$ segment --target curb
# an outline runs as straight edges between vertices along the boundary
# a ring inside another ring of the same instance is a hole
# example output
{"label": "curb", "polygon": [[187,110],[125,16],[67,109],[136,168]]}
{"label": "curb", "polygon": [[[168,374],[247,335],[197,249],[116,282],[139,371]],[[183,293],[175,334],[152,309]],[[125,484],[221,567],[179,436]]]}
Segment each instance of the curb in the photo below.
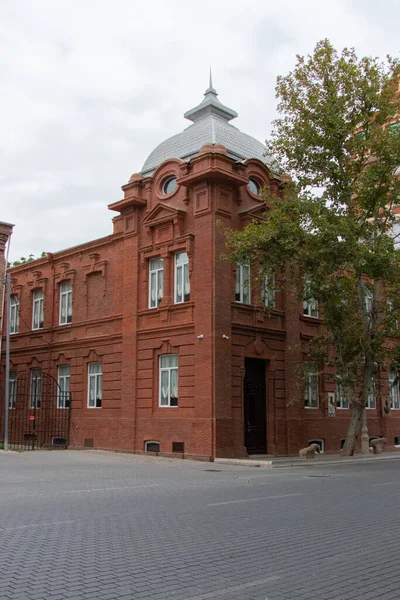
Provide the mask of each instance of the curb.
{"label": "curb", "polygon": [[235,466],[243,466],[259,468],[279,468],[313,466],[346,465],[369,463],[380,461],[395,460],[400,458],[400,453],[392,455],[367,456],[363,457],[362,456],[337,458],[330,460],[324,460],[316,457],[312,460],[297,460],[277,461],[273,459],[269,460],[238,459],[220,458],[215,458],[213,463]]}

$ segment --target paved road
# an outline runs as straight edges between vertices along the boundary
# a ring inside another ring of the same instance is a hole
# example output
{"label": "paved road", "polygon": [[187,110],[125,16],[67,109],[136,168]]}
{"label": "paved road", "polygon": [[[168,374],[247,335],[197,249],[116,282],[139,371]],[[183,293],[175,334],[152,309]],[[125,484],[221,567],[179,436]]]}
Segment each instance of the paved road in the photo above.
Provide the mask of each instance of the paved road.
{"label": "paved road", "polygon": [[39,452],[0,453],[0,600],[235,600],[400,599],[399,519],[400,497],[400,460],[353,466],[315,466],[272,470],[97,452]]}

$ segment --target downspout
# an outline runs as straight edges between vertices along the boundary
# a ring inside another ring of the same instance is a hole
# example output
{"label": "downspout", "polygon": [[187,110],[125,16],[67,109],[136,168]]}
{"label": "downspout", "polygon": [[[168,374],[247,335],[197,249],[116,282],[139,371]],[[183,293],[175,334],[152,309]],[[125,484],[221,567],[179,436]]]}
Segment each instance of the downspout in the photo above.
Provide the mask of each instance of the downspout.
{"label": "downspout", "polygon": [[48,370],[49,376],[51,369],[51,346],[53,339],[53,329],[54,309],[55,293],[54,295],[55,277],[55,271],[53,259],[53,254],[47,252],[46,257],[49,261],[52,273],[52,285],[51,290],[52,288],[51,299],[51,318],[49,331],[50,337],[49,335],[48,350]]}
{"label": "downspout", "polygon": [[[215,308],[216,298],[216,288],[215,265],[216,261],[215,252],[215,215],[212,213],[212,268],[212,329],[213,334],[212,335],[212,372],[213,376],[212,395],[212,419],[211,423],[212,445],[212,460],[216,459],[216,371],[215,366],[216,362],[215,357],[215,349],[216,325],[215,318],[216,312]],[[213,187],[213,182],[209,184]],[[215,192],[212,188],[210,192]]]}

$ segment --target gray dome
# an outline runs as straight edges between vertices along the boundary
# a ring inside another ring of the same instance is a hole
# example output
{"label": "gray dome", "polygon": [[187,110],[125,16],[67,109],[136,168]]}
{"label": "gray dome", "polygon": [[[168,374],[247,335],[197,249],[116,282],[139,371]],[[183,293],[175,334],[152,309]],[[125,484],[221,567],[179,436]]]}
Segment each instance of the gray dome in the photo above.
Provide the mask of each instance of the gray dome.
{"label": "gray dome", "polygon": [[240,161],[251,158],[256,158],[270,166],[273,161],[271,157],[265,157],[266,147],[254,138],[242,132],[228,122],[237,116],[236,112],[223,105],[217,98],[217,94],[210,80],[210,85],[204,94],[205,98],[198,106],[186,112],[184,116],[194,123],[181,132],[171,137],[160,144],[153,150],[143,165],[142,174],[149,175],[165,160],[173,158],[188,160],[199,153],[202,146],[207,143],[218,144],[223,144],[227,150],[229,156]]}

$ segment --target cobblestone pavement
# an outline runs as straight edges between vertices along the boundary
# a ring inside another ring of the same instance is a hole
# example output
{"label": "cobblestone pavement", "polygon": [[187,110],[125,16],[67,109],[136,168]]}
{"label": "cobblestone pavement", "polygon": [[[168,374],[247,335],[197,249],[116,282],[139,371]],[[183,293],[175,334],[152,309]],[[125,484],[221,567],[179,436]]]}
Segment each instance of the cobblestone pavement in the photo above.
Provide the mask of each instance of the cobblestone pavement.
{"label": "cobblestone pavement", "polygon": [[400,599],[399,533],[400,465],[398,460],[361,465],[318,466],[270,470],[88,451],[39,451],[19,453],[0,452],[0,600],[279,600]]}

